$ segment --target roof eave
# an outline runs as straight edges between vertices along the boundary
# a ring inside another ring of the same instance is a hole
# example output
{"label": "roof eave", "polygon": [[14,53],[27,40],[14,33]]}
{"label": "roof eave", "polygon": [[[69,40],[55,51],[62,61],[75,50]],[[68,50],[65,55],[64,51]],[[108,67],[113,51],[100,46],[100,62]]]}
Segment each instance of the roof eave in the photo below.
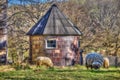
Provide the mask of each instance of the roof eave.
{"label": "roof eave", "polygon": [[83,34],[34,34],[36,35],[26,34],[29,36],[81,36]]}

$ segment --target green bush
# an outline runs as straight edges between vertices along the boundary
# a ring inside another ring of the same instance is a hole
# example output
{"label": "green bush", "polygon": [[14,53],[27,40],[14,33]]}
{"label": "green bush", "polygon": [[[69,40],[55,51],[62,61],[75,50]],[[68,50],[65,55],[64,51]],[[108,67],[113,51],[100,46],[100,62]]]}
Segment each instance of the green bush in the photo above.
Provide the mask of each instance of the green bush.
{"label": "green bush", "polygon": [[11,66],[13,66],[13,68],[17,69],[15,70],[20,70],[31,69],[29,65],[30,64],[24,63],[15,63]]}

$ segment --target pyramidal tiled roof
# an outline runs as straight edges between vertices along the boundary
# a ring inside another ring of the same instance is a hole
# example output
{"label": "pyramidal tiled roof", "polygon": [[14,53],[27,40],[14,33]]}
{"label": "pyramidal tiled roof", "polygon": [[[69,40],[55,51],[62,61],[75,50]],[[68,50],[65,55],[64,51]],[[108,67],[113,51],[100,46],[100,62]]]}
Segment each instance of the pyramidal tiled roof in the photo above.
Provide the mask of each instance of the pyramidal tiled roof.
{"label": "pyramidal tiled roof", "polygon": [[79,29],[67,18],[65,16],[59,9],[55,4],[53,4],[42,18],[31,28],[27,34],[28,35],[81,35],[81,33]]}

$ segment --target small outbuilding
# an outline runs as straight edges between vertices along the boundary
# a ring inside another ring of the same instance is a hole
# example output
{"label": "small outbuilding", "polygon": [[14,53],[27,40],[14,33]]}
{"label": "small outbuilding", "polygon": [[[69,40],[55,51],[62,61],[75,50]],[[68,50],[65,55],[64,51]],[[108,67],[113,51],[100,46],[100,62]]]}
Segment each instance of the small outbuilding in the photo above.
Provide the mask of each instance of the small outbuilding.
{"label": "small outbuilding", "polygon": [[[63,65],[63,66],[72,64],[70,63],[66,62],[67,54],[70,53],[71,53],[69,58],[74,59],[75,61],[76,56],[79,51],[78,52],[80,45],[80,39],[81,33],[79,29],[62,13],[59,9],[56,4],[53,4],[42,18],[31,28],[27,34],[29,36],[30,42],[30,51],[29,55],[30,59],[30,63],[34,63],[36,57],[41,56],[46,56],[52,59],[54,65],[59,65],[57,66]],[[72,63],[72,60],[71,61]]]}

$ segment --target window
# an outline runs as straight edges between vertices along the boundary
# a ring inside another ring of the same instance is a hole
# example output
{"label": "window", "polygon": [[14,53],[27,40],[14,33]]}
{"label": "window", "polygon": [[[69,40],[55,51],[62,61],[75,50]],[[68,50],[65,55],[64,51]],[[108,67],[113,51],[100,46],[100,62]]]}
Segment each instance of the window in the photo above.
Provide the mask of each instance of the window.
{"label": "window", "polygon": [[56,40],[46,40],[46,48],[56,48]]}

